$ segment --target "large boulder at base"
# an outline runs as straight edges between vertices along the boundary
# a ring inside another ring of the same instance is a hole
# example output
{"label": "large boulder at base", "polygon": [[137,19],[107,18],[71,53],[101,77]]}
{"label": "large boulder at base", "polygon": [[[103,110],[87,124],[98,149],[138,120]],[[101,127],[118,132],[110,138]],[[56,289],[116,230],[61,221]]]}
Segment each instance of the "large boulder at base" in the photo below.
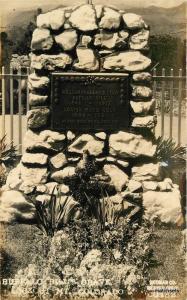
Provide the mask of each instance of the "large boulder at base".
{"label": "large boulder at base", "polygon": [[35,218],[35,209],[34,205],[25,200],[23,194],[17,191],[2,191],[0,195],[0,222],[8,223],[21,222],[28,223],[32,222]]}
{"label": "large boulder at base", "polygon": [[64,25],[65,19],[65,13],[63,9],[57,9],[50,12],[43,14],[38,15],[37,20],[37,27],[48,28],[54,30],[58,30]]}
{"label": "large boulder at base", "polygon": [[74,64],[74,68],[78,70],[95,71],[99,69],[99,62],[93,50],[91,49],[78,47],[76,51],[77,52],[78,62]]}
{"label": "large boulder at base", "polygon": [[69,146],[68,151],[71,152],[80,154],[84,154],[82,153],[87,150],[88,151],[90,155],[96,156],[101,155],[104,147],[104,142],[101,140],[97,140],[94,136],[87,134],[83,134],[79,137]]}
{"label": "large boulder at base", "polygon": [[41,90],[46,90],[49,86],[50,81],[48,77],[46,76],[39,76],[35,73],[31,73],[28,78],[28,86],[31,92]]}
{"label": "large boulder at base", "polygon": [[67,167],[66,167],[63,169],[59,171],[57,171],[53,173],[52,172],[51,179],[59,183],[63,183],[64,178],[70,177],[74,175],[75,175],[75,167],[71,167],[69,166]]}
{"label": "large boulder at base", "polygon": [[52,71],[60,69],[64,69],[72,63],[72,59],[71,58],[68,54],[65,53],[62,53],[54,55],[46,54],[37,55],[33,54],[31,56],[31,68],[33,68],[37,70],[40,70],[44,69],[45,70]]}
{"label": "large boulder at base", "polygon": [[128,182],[128,175],[121,170],[116,166],[111,164],[105,164],[103,168],[105,174],[109,176],[111,180],[110,179],[110,184],[114,186],[116,190],[116,191],[120,192],[126,186]]}
{"label": "large boulder at base", "polygon": [[107,70],[120,71],[118,70],[125,71],[130,71],[135,72],[144,70],[150,66],[151,62],[151,60],[147,57],[143,55],[138,51],[128,51],[124,52],[121,52],[117,54],[112,55],[105,58],[104,59],[103,68]]}
{"label": "large boulder at base", "polygon": [[49,130],[44,130],[38,133],[36,133],[30,130],[29,129],[26,133],[24,140],[24,146],[26,150],[31,151],[42,150],[46,150],[59,151],[63,149],[65,143],[65,139],[66,139],[65,135],[58,132],[53,131]]}
{"label": "large boulder at base", "polygon": [[33,129],[37,129],[42,127],[46,125],[47,125],[48,120],[50,112],[51,111],[47,108],[38,108],[30,110],[27,113],[27,122],[28,128]]}
{"label": "large boulder at base", "polygon": [[127,13],[123,15],[123,19],[126,26],[130,29],[138,29],[142,28],[147,27],[147,26],[144,21],[142,17],[136,14],[132,13]]}
{"label": "large boulder at base", "polygon": [[118,133],[110,135],[109,140],[109,151],[111,155],[116,156],[120,158],[131,157],[138,157],[143,155],[144,156],[153,157],[155,153],[156,149],[156,145],[153,145],[152,141],[145,140],[143,136],[121,131],[118,132]]}
{"label": "large boulder at base", "polygon": [[31,48],[33,51],[40,50],[47,51],[45,50],[50,50],[53,45],[54,40],[50,33],[51,32],[47,29],[38,28],[34,30],[31,43]]}
{"label": "large boulder at base", "polygon": [[105,29],[115,29],[119,28],[121,20],[121,16],[119,12],[111,8],[107,7],[104,8],[104,13],[99,24],[99,27]]}
{"label": "large boulder at base", "polygon": [[77,42],[78,37],[76,31],[72,29],[68,29],[66,30],[60,34],[55,36],[55,40],[56,42],[63,50],[68,51],[73,49]]}
{"label": "large boulder at base", "polygon": [[148,180],[153,181],[158,180],[162,180],[162,171],[161,164],[159,163],[148,163],[132,167],[132,179],[138,181],[144,181]]}
{"label": "large boulder at base", "polygon": [[73,27],[85,32],[86,31],[92,31],[98,28],[97,24],[96,23],[96,16],[95,11],[92,5],[86,4],[79,7],[72,12],[70,17],[69,20],[72,26]]}
{"label": "large boulder at base", "polygon": [[146,191],[148,192],[143,193],[143,205],[145,209],[145,217],[151,221],[155,220],[159,220],[164,223],[171,223],[176,224],[181,214],[181,209],[180,200],[181,198],[179,190],[176,188],[169,192],[168,192]]}

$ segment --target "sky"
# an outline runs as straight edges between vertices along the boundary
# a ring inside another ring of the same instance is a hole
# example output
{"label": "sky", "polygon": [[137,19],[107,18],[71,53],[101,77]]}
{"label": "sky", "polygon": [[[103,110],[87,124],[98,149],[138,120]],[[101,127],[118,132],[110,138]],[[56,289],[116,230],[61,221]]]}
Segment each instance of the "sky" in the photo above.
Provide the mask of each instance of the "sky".
{"label": "sky", "polygon": [[[43,6],[41,5],[46,6],[55,7],[61,5],[77,5],[85,3],[87,3],[87,0],[52,0],[54,1],[48,0],[13,0],[9,1],[5,0],[0,0],[0,5],[1,9],[4,13],[8,13],[9,11],[18,10],[26,10],[32,8],[37,8]],[[92,0],[93,4],[110,4],[120,6],[120,5],[125,3],[128,7],[144,7],[153,5],[157,6],[166,7],[170,7],[177,6],[184,2],[187,2],[187,0]]]}

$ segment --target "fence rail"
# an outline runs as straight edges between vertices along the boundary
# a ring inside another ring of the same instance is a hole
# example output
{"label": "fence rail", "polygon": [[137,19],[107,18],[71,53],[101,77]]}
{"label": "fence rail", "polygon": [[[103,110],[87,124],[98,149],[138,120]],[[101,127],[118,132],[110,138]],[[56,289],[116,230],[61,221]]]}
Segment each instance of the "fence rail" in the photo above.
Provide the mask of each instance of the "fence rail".
{"label": "fence rail", "polygon": [[[165,70],[163,68],[160,75],[155,68],[153,71],[153,96],[156,100],[156,107],[158,118],[158,123],[155,132],[157,136],[169,137],[174,139],[179,144],[186,144],[186,124],[185,119],[187,98],[186,97],[186,78],[182,73],[182,69],[178,70],[178,74],[175,74],[172,68],[167,75]],[[0,75],[0,116],[1,128],[0,135],[1,137],[6,134],[9,141],[14,143],[18,148],[18,152],[21,154],[24,150],[22,146],[23,135],[26,133],[26,113],[29,109],[29,93],[27,81],[30,70],[28,67],[24,69],[20,67],[16,72],[11,67],[7,71],[3,66]]]}

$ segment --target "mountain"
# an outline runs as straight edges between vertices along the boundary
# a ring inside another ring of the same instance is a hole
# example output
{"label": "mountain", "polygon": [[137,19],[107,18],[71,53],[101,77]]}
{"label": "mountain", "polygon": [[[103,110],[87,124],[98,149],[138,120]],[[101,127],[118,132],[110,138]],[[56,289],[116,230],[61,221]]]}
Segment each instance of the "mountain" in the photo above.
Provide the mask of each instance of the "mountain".
{"label": "mountain", "polygon": [[[166,8],[153,6],[145,7],[125,8],[125,3],[119,7],[127,12],[131,12],[139,14],[143,17],[147,24],[149,24],[151,28],[151,35],[158,34],[170,34],[181,37],[183,39],[185,39],[186,25],[187,21],[186,18],[187,6],[186,2],[176,7]],[[36,10],[25,10],[23,11],[16,11],[8,14],[8,18],[7,27],[6,31],[10,33],[10,36],[13,36],[16,29],[18,26],[22,32],[28,26],[29,22],[34,20],[36,14]],[[44,6],[43,12],[56,8],[53,4]]]}

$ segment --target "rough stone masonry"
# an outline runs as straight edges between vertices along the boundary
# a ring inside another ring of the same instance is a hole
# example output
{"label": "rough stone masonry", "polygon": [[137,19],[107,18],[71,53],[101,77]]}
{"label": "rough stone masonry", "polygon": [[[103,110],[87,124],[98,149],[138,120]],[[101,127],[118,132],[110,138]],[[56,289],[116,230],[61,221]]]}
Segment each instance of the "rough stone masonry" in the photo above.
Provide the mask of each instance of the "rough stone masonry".
{"label": "rough stone masonry", "polygon": [[[153,130],[156,124],[156,117],[154,113],[155,101],[152,97],[151,82],[152,78],[150,73],[151,61],[149,57],[149,28],[140,15],[126,12],[107,6],[86,4],[75,7],[60,8],[44,14],[40,14],[37,18],[37,27],[33,33],[31,47],[31,66],[32,72],[29,76],[29,99],[31,108],[27,115],[28,130],[26,134],[24,143],[25,151],[18,166],[10,172],[7,180],[5,193],[12,193],[11,190],[21,192],[22,196],[31,193],[36,189],[39,201],[47,201],[55,185],[61,184],[61,194],[72,196],[68,186],[64,184],[64,179],[75,174],[76,167],[81,164],[85,151],[95,158],[100,167],[99,176],[109,179],[110,184],[115,188],[116,194],[109,199],[118,206],[126,201],[125,211],[137,205],[128,202],[129,196],[133,199],[140,195],[146,209],[145,214],[150,219],[159,218],[164,222],[175,222],[180,212],[180,194],[177,186],[168,178],[164,178],[161,164],[153,160],[156,148]],[[55,71],[72,72],[123,72],[128,74],[130,78],[130,89],[131,123],[128,130],[120,131],[83,133],[67,131],[52,131],[50,125],[50,74]],[[15,221],[16,213],[20,212],[20,206],[7,200],[6,194],[6,206],[1,199],[4,215],[0,218],[6,221]],[[30,220],[35,216],[33,210],[30,206],[27,214],[22,213],[23,219]],[[21,202],[26,201],[22,197]]]}

